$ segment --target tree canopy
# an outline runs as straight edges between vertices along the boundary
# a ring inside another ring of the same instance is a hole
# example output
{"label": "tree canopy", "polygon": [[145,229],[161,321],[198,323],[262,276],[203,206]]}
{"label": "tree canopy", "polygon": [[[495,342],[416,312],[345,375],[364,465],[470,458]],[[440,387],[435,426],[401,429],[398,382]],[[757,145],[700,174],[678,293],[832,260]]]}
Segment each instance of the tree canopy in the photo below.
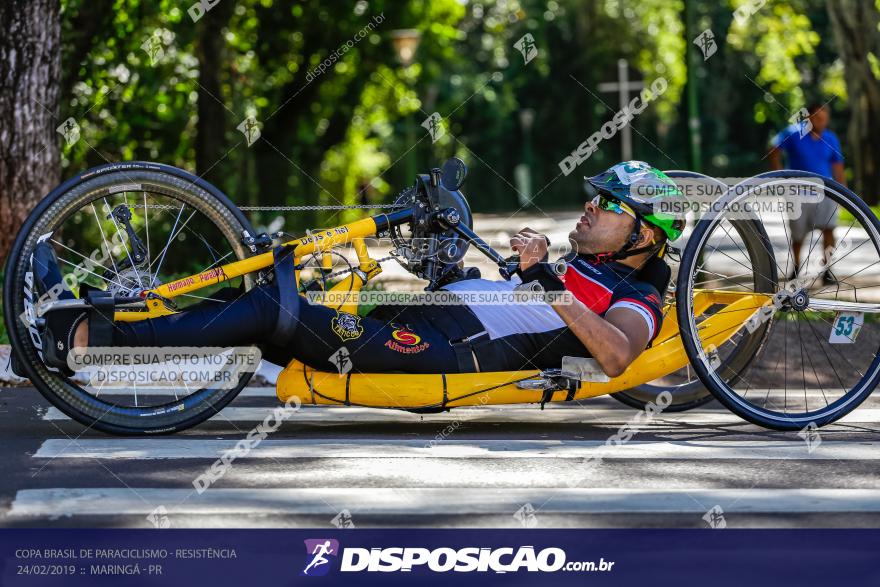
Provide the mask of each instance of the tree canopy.
{"label": "tree canopy", "polygon": [[[692,79],[696,83],[703,172],[726,176],[763,172],[768,141],[806,101],[828,102],[833,112],[832,126],[843,138],[850,113],[844,74],[825,3],[817,0],[769,0],[741,23],[733,12],[752,1],[693,2],[696,32],[711,30],[718,52],[704,60],[699,47],[686,35],[685,0],[364,1],[352,3],[332,1],[222,0],[193,7],[169,0],[63,0],[62,5],[62,90],[60,121],[72,117],[81,125],[81,140],[62,150],[63,176],[102,162],[131,159],[156,160],[198,171],[241,204],[322,204],[388,201],[409,182],[409,157],[421,172],[456,154],[472,167],[466,193],[476,210],[515,209],[522,205],[515,169],[525,161],[531,166],[533,204],[547,209],[577,204],[581,175],[600,171],[620,158],[620,135],[603,142],[600,149],[568,177],[560,173],[559,162],[618,111],[617,95],[598,91],[599,83],[616,81],[618,59],[628,60],[631,79],[666,79],[667,89],[633,121],[633,155],[663,168],[692,168],[688,146],[687,51],[697,52]],[[422,37],[411,67],[399,63],[391,34],[398,29],[416,29]],[[261,126],[261,138],[250,146],[237,127],[251,115]],[[446,134],[435,141],[420,124],[435,111],[441,116]],[[536,53],[528,63],[515,45],[526,33],[533,37]],[[329,216],[303,214],[289,220],[303,225],[330,221]]]}

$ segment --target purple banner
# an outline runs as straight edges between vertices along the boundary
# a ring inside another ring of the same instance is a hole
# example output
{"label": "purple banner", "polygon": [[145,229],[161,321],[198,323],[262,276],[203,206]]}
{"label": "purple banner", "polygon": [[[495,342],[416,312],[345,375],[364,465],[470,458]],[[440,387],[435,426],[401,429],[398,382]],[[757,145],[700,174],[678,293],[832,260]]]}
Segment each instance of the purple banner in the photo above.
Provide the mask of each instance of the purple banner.
{"label": "purple banner", "polygon": [[514,530],[451,529],[337,530],[223,530],[171,530],[1,529],[0,534],[0,582],[3,586],[186,585],[330,585],[448,585],[454,580],[456,585],[696,585],[755,587],[765,585],[823,586],[837,584],[880,585],[880,530]]}

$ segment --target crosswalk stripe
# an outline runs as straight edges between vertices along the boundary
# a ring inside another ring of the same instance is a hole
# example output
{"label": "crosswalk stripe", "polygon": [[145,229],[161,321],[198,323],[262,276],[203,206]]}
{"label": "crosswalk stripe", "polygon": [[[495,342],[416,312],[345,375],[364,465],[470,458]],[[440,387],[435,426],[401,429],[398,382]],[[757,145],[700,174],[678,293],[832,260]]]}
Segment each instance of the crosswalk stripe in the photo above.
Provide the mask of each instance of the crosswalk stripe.
{"label": "crosswalk stripe", "polygon": [[699,489],[651,490],[607,488],[248,488],[211,488],[200,495],[190,488],[49,488],[17,491],[9,513],[13,517],[49,516],[148,515],[161,505],[170,518],[176,515],[265,514],[302,514],[334,516],[347,508],[357,520],[357,515],[463,515],[494,514],[511,516],[526,504],[531,504],[537,517],[543,514],[598,514],[619,513],[704,514],[718,504],[724,514],[880,512],[880,489]]}
{"label": "crosswalk stripe", "polygon": [[[271,386],[247,386],[236,396],[237,398],[258,397],[266,397],[277,398],[275,388]],[[808,389],[806,393],[807,398],[822,403],[826,401],[832,401],[840,397],[840,390],[834,391],[825,391],[813,389]],[[150,389],[138,388],[139,396],[173,397],[187,392],[170,388],[160,388]],[[108,388],[101,389],[99,396],[128,396],[133,397],[133,389],[127,388]],[[792,396],[796,394],[799,398],[804,397],[804,391],[787,390],[774,388],[769,390],[760,390],[770,397],[781,396],[787,393]],[[22,389],[18,387],[0,387],[4,393],[21,393]],[[583,401],[588,405],[609,396],[601,396]],[[548,408],[565,407],[566,404],[558,402],[554,404],[548,404]],[[495,406],[481,406],[485,407],[497,407]]]}
{"label": "crosswalk stripe", "polygon": [[[235,397],[239,398],[248,397],[266,397],[277,398],[276,392],[274,387],[267,387],[247,386]],[[170,388],[158,388],[149,390],[139,389],[138,392],[139,396],[174,397],[176,392],[179,397],[187,392]],[[102,396],[126,396],[133,397],[133,390],[129,388],[103,388],[98,395],[99,399]]]}
{"label": "crosswalk stripe", "polygon": [[[288,420],[295,423],[326,424],[374,422],[430,422],[445,423],[459,421],[491,423],[587,423],[599,425],[620,425],[632,418],[636,411],[622,407],[615,409],[592,409],[588,406],[573,408],[560,408],[542,411],[535,407],[498,409],[480,408],[464,408],[445,413],[421,415],[400,410],[388,410],[352,407],[348,408],[315,408],[303,409]],[[727,412],[692,411],[656,415],[651,426],[660,426],[664,422],[696,426],[713,425],[751,425],[734,414]],[[219,422],[226,420],[234,422],[260,422],[273,412],[274,406],[261,407],[227,407],[213,420]],[[862,408],[845,415],[838,423],[856,423],[875,424],[880,423],[880,408]],[[70,420],[61,411],[51,406],[42,416],[43,420],[51,421]]]}
{"label": "crosswalk stripe", "polygon": [[[232,439],[154,438],[149,439],[127,438],[115,439],[96,438],[79,440],[53,439],[45,440],[33,457],[40,458],[153,459],[216,459],[228,451],[235,451],[237,457],[253,459],[338,458],[417,458],[566,459],[661,459],[684,460],[728,459],[785,460],[880,460],[880,442],[823,441],[817,444],[811,453],[804,441],[712,441],[708,440],[664,442],[646,441],[630,441],[619,445],[591,440],[458,440],[306,439],[266,439],[247,451],[248,441]],[[236,447],[241,441],[245,451]]]}

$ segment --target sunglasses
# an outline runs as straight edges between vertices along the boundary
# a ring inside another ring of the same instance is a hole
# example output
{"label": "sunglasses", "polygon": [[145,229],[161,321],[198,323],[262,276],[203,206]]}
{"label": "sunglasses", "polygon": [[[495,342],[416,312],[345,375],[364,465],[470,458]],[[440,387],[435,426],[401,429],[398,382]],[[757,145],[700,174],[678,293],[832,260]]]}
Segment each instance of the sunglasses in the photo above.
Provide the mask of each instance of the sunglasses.
{"label": "sunglasses", "polygon": [[624,203],[613,200],[601,195],[598,195],[590,202],[601,210],[610,211],[618,214],[626,214],[636,219],[636,215],[631,207]]}

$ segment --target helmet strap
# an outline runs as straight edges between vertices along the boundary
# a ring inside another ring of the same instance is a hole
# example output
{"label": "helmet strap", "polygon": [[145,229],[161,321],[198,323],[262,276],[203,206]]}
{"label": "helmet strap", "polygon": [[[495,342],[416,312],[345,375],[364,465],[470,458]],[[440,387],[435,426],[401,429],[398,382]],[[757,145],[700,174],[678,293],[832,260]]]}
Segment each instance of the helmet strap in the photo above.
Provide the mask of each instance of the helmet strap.
{"label": "helmet strap", "polygon": [[638,242],[641,231],[642,223],[640,218],[636,217],[633,229],[626,242],[618,251],[599,253],[595,253],[583,254],[591,262],[601,264],[626,258],[651,251],[654,252],[665,250],[666,242],[659,245],[653,242],[647,246],[636,248],[631,248]]}

